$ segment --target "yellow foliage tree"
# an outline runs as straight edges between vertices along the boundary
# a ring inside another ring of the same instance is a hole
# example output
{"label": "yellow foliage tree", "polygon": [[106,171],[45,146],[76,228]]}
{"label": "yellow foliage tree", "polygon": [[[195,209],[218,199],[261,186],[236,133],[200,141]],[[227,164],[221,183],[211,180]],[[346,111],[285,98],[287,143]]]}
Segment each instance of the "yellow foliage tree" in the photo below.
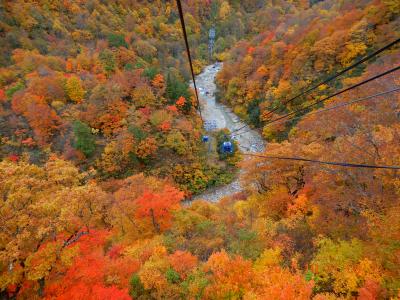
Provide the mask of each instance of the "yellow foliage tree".
{"label": "yellow foliage tree", "polygon": [[136,88],[135,88],[131,94],[131,95],[136,106],[141,107],[143,107],[149,105],[153,105],[156,99],[151,89],[146,85],[142,85]]}
{"label": "yellow foliage tree", "polygon": [[67,79],[65,86],[65,89],[68,96],[70,100],[74,102],[79,103],[83,101],[86,92],[85,91],[82,85],[82,83],[80,79],[76,76],[72,76]]}
{"label": "yellow foliage tree", "polygon": [[231,15],[231,6],[230,6],[228,1],[223,1],[220,8],[219,13],[219,17],[223,20],[224,20],[229,16]]}

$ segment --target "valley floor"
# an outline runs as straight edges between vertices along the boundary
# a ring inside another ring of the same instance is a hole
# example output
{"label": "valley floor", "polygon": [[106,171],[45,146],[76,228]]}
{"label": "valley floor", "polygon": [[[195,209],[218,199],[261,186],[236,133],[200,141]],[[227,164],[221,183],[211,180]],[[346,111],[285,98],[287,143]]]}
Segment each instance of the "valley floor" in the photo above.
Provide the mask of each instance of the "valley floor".
{"label": "valley floor", "polygon": [[[242,127],[246,124],[241,121],[239,117],[227,106],[216,101],[215,93],[216,93],[215,77],[222,67],[222,63],[216,63],[206,67],[201,74],[198,75],[196,79],[196,83],[199,93],[201,104],[202,116],[206,124],[213,124],[216,130],[226,128],[232,132]],[[248,152],[255,153],[259,153],[263,152],[265,148],[265,144],[261,136],[258,132],[247,127],[246,127],[236,133],[233,138],[237,141],[239,148],[243,153]],[[212,202],[216,202],[223,197],[229,195],[239,192],[243,189],[238,178],[237,177],[234,181],[227,185],[210,189],[194,197],[194,199],[203,199]]]}

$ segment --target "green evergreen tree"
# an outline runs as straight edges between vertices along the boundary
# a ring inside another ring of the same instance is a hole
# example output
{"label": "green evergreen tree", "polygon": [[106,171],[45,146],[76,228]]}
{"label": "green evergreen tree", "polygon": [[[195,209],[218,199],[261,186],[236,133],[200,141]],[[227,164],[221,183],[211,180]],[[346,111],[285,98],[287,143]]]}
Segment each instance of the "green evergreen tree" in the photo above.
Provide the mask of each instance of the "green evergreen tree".
{"label": "green evergreen tree", "polygon": [[102,51],[99,56],[100,60],[101,61],[104,68],[104,69],[108,75],[115,71],[116,67],[116,63],[114,54],[111,50],[107,49],[106,49]]}
{"label": "green evergreen tree", "polygon": [[125,40],[124,35],[120,34],[116,34],[112,33],[108,35],[108,42],[111,47],[117,47],[115,48],[123,47],[128,48],[128,45]]}
{"label": "green evergreen tree", "polygon": [[179,97],[183,96],[187,101],[186,100],[185,110],[190,110],[191,106],[191,102],[189,101],[191,97],[191,93],[190,93],[188,84],[179,80],[177,77],[171,74],[168,74],[167,79],[167,84],[165,94],[166,98],[173,104],[179,99]]}
{"label": "green evergreen tree", "polygon": [[73,145],[74,148],[81,151],[87,157],[91,156],[94,152],[96,147],[95,142],[95,138],[92,133],[90,127],[84,123],[80,121],[74,121],[73,126],[73,130],[75,137],[75,139]]}

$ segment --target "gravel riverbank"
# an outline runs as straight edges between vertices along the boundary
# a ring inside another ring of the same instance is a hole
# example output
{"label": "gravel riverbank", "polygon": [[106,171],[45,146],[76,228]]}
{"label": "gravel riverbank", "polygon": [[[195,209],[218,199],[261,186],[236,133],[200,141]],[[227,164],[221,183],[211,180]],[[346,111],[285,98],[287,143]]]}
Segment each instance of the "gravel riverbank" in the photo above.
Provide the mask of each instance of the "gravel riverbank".
{"label": "gravel riverbank", "polygon": [[[238,116],[234,114],[230,108],[220,103],[216,102],[215,95],[216,90],[215,79],[216,75],[222,67],[222,63],[216,63],[206,67],[201,74],[196,77],[196,82],[199,93],[203,118],[205,122],[215,123],[216,129],[228,128],[231,132],[245,125]],[[234,138],[238,144],[241,151],[244,152],[259,153],[263,152],[265,148],[265,144],[262,138],[258,132],[254,130],[249,130],[249,126],[237,132]],[[192,200],[199,199],[203,199],[212,202],[216,202],[221,198],[228,195],[242,191],[242,187],[238,177],[234,181],[227,185],[210,189],[201,194],[195,196]]]}

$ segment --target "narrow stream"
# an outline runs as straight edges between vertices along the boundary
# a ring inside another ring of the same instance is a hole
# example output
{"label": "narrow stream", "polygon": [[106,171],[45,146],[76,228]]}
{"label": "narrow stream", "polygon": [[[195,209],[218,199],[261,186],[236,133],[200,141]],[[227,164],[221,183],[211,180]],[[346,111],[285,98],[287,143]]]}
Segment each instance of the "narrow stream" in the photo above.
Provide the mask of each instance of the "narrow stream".
{"label": "narrow stream", "polygon": [[[245,125],[238,116],[234,114],[230,108],[220,103],[216,102],[215,95],[216,90],[215,79],[216,75],[220,70],[223,64],[219,63],[215,63],[206,67],[201,74],[196,77],[196,84],[199,92],[202,114],[204,121],[215,124],[216,129],[228,128],[231,132]],[[259,133],[246,127],[236,133],[234,137],[238,144],[241,151],[243,152],[260,153],[264,151],[265,147],[265,143]],[[227,185],[209,189],[203,193],[195,196],[194,199],[202,199],[212,202],[216,202],[223,197],[232,194],[242,191],[242,187],[238,177],[234,181]],[[239,177],[241,172],[239,172]]]}

